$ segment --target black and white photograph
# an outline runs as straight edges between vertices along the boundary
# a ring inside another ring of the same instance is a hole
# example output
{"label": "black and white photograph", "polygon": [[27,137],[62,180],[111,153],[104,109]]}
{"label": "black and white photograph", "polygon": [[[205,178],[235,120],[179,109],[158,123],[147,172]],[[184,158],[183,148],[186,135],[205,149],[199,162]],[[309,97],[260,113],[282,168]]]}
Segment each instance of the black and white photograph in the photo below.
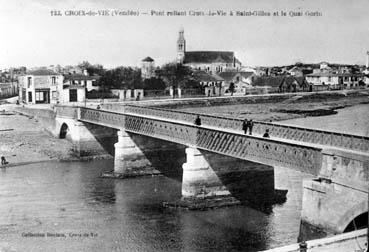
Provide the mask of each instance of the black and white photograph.
{"label": "black and white photograph", "polygon": [[178,252],[242,251],[251,252],[368,252],[369,231],[369,0],[201,0],[0,0],[0,252],[104,252]]}

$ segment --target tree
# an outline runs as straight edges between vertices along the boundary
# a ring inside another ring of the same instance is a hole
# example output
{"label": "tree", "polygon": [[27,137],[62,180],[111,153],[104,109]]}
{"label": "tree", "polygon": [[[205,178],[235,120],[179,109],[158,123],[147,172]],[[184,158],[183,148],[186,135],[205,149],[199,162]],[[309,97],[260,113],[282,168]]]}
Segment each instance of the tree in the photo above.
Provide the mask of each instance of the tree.
{"label": "tree", "polygon": [[108,70],[101,76],[100,81],[101,85],[105,86],[105,87],[121,89],[138,89],[143,87],[143,85],[141,77],[141,72],[139,69],[130,67],[117,67],[117,68],[109,70]]}
{"label": "tree", "polygon": [[181,64],[173,63],[170,63],[163,65],[159,71],[158,72],[159,77],[161,77],[164,81],[166,83],[167,87],[171,86],[175,88],[186,88],[193,85],[195,81],[193,77],[193,73],[191,69],[188,67]]}
{"label": "tree", "polygon": [[83,61],[77,65],[80,69],[85,70],[87,70],[88,74],[92,76],[93,75],[100,75],[100,76],[104,75],[105,71],[106,71],[103,67],[103,65],[99,64],[95,64],[93,65],[91,64],[87,61]]}
{"label": "tree", "polygon": [[229,86],[229,89],[227,89],[231,92],[231,96],[233,96],[233,94],[235,91],[235,85],[232,81]]}
{"label": "tree", "polygon": [[143,88],[146,90],[165,90],[166,86],[165,82],[160,78],[153,77],[149,79],[145,79],[143,83]]}

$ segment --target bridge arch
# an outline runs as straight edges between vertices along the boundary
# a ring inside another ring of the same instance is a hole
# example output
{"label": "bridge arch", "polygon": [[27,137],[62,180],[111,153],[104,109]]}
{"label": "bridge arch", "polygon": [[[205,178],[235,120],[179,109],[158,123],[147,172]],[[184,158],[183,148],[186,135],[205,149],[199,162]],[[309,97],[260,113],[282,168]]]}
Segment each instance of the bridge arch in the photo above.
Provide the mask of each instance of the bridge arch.
{"label": "bridge arch", "polygon": [[64,124],[63,122],[59,132],[59,138],[61,139],[65,139],[68,131],[70,130],[67,124],[64,122]]}
{"label": "bridge arch", "polygon": [[338,224],[339,230],[341,232],[348,232],[353,231],[357,229],[364,228],[368,226],[368,205],[367,201],[362,201],[362,202],[352,207],[351,210],[347,211],[343,217],[340,220]]}

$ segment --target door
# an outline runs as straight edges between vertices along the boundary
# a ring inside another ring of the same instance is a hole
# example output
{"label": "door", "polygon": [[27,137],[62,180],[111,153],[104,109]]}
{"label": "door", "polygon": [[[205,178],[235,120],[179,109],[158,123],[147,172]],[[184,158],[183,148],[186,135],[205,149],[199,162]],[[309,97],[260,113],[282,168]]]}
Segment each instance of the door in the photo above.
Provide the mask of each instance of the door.
{"label": "door", "polygon": [[77,89],[70,89],[69,92],[69,101],[72,102],[77,102]]}
{"label": "door", "polygon": [[32,92],[28,92],[28,102],[31,103],[32,103]]}

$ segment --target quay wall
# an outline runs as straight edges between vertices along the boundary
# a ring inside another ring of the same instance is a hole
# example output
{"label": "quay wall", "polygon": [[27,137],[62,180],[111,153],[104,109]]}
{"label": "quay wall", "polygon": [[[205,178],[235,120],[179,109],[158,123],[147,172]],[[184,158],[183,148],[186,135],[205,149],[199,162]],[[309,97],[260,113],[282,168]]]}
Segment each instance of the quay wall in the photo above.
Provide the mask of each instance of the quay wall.
{"label": "quay wall", "polygon": [[316,102],[330,100],[337,100],[346,97],[367,97],[369,94],[369,90],[343,90],[341,91],[308,92],[300,93],[288,93],[256,95],[234,96],[207,97],[195,98],[170,99],[160,100],[145,100],[141,101],[119,102],[101,104],[103,109],[118,111],[122,111],[125,104],[159,107],[172,109],[192,107],[215,106],[242,104],[274,103],[282,102],[293,97],[299,96],[298,102],[309,102],[313,101]]}
{"label": "quay wall", "polygon": [[[365,248],[367,229],[363,229],[355,231],[346,233],[326,238],[311,240],[306,242],[307,248],[306,252],[312,252],[325,251],[329,252],[344,251],[365,251],[359,248]],[[264,252],[299,252],[305,250],[300,250],[300,244],[298,243],[289,245],[275,248],[263,251]]]}
{"label": "quay wall", "polygon": [[[32,117],[41,123],[42,127],[54,137],[59,138],[62,130],[63,124],[67,125],[66,132],[67,130],[65,137],[73,143],[73,150],[77,156],[81,158],[86,157],[109,157],[114,155],[114,144],[117,140],[117,130],[115,129],[93,124],[79,122],[74,119],[74,115],[66,116],[57,116],[57,112],[56,109],[35,108],[18,106],[14,110],[19,113],[27,116]],[[74,112],[74,109],[70,110]]]}

